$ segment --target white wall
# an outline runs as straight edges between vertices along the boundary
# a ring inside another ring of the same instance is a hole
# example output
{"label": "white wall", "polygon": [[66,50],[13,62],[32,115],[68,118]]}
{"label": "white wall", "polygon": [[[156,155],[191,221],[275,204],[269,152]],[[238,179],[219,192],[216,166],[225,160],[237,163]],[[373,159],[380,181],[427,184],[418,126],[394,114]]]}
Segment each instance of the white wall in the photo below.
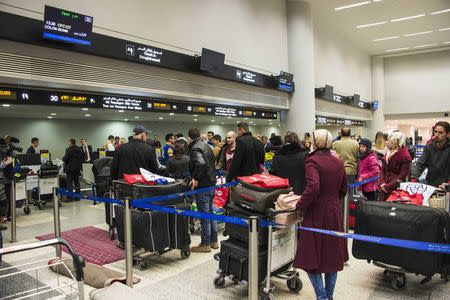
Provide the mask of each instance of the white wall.
{"label": "white wall", "polygon": [[89,0],[2,0],[3,3],[27,9],[27,11],[0,4],[0,8],[6,11],[43,20],[44,4],[94,16],[94,32],[131,40],[191,54],[200,52],[203,46],[226,54],[226,60],[277,73],[281,70],[287,70],[287,43],[286,12],[285,0],[133,0],[122,1],[100,0],[93,1]]}
{"label": "white wall", "polygon": [[450,112],[450,50],[433,52],[412,55],[398,56],[385,58],[385,98],[384,114],[426,113],[441,112]]}

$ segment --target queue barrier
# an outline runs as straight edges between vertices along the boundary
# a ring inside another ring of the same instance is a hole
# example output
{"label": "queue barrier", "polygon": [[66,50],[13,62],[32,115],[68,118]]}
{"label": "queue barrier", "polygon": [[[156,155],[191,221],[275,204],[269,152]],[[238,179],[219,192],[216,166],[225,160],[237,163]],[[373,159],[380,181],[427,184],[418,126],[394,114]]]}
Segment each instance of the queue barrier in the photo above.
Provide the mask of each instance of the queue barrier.
{"label": "queue barrier", "polygon": [[[131,216],[131,207],[154,210],[172,214],[177,214],[202,219],[226,222],[248,227],[249,231],[249,299],[253,300],[258,298],[258,247],[257,243],[258,239],[258,226],[266,227],[270,226],[281,227],[295,226],[297,230],[302,230],[349,239],[417,250],[450,254],[450,244],[444,244],[405,240],[357,234],[293,225],[285,225],[267,221],[252,217],[245,219],[236,217],[184,210],[152,204],[152,202],[156,202],[198,194],[213,190],[217,188],[226,187],[237,185],[240,181],[235,181],[226,184],[170,195],[138,199],[133,199],[127,198],[123,200],[86,196],[61,189],[54,189],[55,237],[60,237],[59,210],[59,206],[58,195],[64,195],[93,201],[110,203],[125,206],[125,234],[126,268],[127,284],[132,288],[133,269],[132,265]],[[379,179],[376,177],[372,177],[360,182],[356,182],[349,185],[349,188],[354,188]],[[57,255],[61,257],[61,250],[57,248]],[[346,197],[346,207],[348,211],[348,197]]]}

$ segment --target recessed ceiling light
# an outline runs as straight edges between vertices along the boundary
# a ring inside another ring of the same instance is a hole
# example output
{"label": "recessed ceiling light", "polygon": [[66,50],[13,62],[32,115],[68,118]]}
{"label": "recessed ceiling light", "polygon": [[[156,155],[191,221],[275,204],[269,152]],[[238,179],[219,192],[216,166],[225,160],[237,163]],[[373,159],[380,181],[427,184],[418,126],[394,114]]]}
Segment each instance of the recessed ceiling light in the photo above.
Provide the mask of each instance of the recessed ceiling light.
{"label": "recessed ceiling light", "polygon": [[220,124],[224,125],[226,123],[223,122]]}
{"label": "recessed ceiling light", "polygon": [[450,44],[450,41],[446,41],[448,42],[444,42],[444,44]]}
{"label": "recessed ceiling light", "polygon": [[403,35],[404,37],[408,37],[413,36],[427,34],[434,32],[432,31],[423,31],[425,32],[420,32],[408,34]]}
{"label": "recessed ceiling light", "polygon": [[55,116],[57,114],[55,113],[51,113],[52,116]]}
{"label": "recessed ceiling light", "polygon": [[414,48],[421,48],[435,46],[438,44],[436,43],[432,44],[421,44],[423,45],[414,46]]}
{"label": "recessed ceiling light", "polygon": [[437,30],[440,31],[445,31],[450,30],[450,27],[446,28],[444,28]]}
{"label": "recessed ceiling light", "polygon": [[88,114],[85,114],[85,117],[90,117],[92,115]]}
{"label": "recessed ceiling light", "polygon": [[406,50],[410,48],[408,47],[404,47],[402,48],[398,48],[386,50],[386,52],[393,52],[397,51]]}
{"label": "recessed ceiling light", "polygon": [[83,111],[88,111],[88,108],[82,108]]}
{"label": "recessed ceiling light", "polygon": [[244,120],[248,120],[248,118],[244,118]]}
{"label": "recessed ceiling light", "polygon": [[159,120],[163,120],[165,118],[161,117],[158,117]]}
{"label": "recessed ceiling light", "polygon": [[417,15],[401,18],[391,20],[391,22],[396,22],[412,19],[422,17],[426,15],[427,14],[421,14]]}
{"label": "recessed ceiling light", "polygon": [[53,119],[53,117],[51,116],[46,117],[49,119]]}
{"label": "recessed ceiling light", "polygon": [[2,104],[3,107],[10,107],[12,105],[8,104]]}
{"label": "recessed ceiling light", "polygon": [[430,13],[432,15],[434,15],[443,13],[450,12],[450,9],[445,9],[447,10],[438,11]]}
{"label": "recessed ceiling light", "polygon": [[215,122],[214,118],[213,120],[212,118],[211,122]]}
{"label": "recessed ceiling light", "polygon": [[362,28],[374,26],[381,25],[388,23],[387,21],[381,21],[383,22],[379,22],[366,24],[356,26],[356,28]]}
{"label": "recessed ceiling light", "polygon": [[393,39],[400,38],[400,36],[392,36],[390,37],[380,38],[372,40],[375,42],[378,41],[390,40]]}
{"label": "recessed ceiling light", "polygon": [[198,117],[198,115],[196,114],[192,115],[195,117]]}
{"label": "recessed ceiling light", "polygon": [[229,116],[226,118],[230,119],[233,117]]}
{"label": "recessed ceiling light", "polygon": [[169,113],[169,115],[174,116],[172,115],[176,115],[173,113]]}
{"label": "recessed ceiling light", "polygon": [[198,121],[198,119],[193,119],[193,121]]}
{"label": "recessed ceiling light", "polygon": [[380,2],[384,0],[382,0],[371,0],[374,2]]}
{"label": "recessed ceiling light", "polygon": [[334,8],[334,10],[337,10],[335,11],[346,9],[360,6],[365,5],[370,3],[370,1],[362,1],[364,2],[360,2],[352,4],[347,5]]}
{"label": "recessed ceiling light", "polygon": [[125,111],[123,110],[118,110],[119,113],[123,113]]}
{"label": "recessed ceiling light", "polygon": [[125,122],[130,121],[128,119],[124,119]]}
{"label": "recessed ceiling light", "polygon": [[138,116],[133,117],[136,119],[137,119],[141,118]]}

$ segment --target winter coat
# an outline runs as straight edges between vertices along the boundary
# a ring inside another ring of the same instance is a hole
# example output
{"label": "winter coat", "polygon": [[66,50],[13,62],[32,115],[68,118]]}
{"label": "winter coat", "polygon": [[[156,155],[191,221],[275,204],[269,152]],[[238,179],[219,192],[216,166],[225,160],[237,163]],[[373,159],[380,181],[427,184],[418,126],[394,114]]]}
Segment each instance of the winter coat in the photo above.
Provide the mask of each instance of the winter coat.
{"label": "winter coat", "polygon": [[385,184],[384,188],[386,192],[380,189],[380,193],[379,200],[384,201],[388,198],[391,192],[398,188],[399,184],[398,181],[405,181],[410,171],[411,159],[410,155],[408,151],[407,147],[402,147],[390,157],[388,162],[387,160],[389,153],[385,155],[382,161],[382,170],[381,174],[380,185]]}
{"label": "winter coat", "polygon": [[333,150],[335,150],[339,156],[344,162],[345,166],[345,170],[347,175],[356,175],[357,171],[359,151],[359,146],[358,142],[354,140],[349,137],[342,137],[340,140],[333,143]]}
{"label": "winter coat", "polygon": [[215,161],[213,152],[210,146],[199,138],[189,144],[190,162],[189,169],[191,173],[193,179],[198,180],[198,188],[203,187],[208,187],[216,185],[215,168]]}
{"label": "winter coat", "polygon": [[231,169],[227,177],[227,182],[230,182],[240,176],[249,176],[260,172],[260,165],[264,164],[265,156],[264,147],[260,141],[253,137],[251,132],[246,132],[236,140],[236,147],[234,153]]}
{"label": "winter coat", "polygon": [[62,159],[64,163],[64,171],[67,173],[76,174],[74,175],[79,175],[82,169],[83,157],[83,153],[80,147],[79,147],[75,145],[72,145],[67,148],[64,156]]}
{"label": "winter coat", "polygon": [[428,168],[426,179],[427,183],[431,185],[436,187],[445,182],[450,178],[450,141],[447,142],[442,149],[438,149],[435,142],[425,146],[422,156],[418,160],[412,167],[412,172],[411,177],[418,179],[426,168]]}
{"label": "winter coat", "polygon": [[[377,156],[373,150],[372,152],[368,153],[365,157],[360,160],[358,167],[358,179],[365,180],[372,177],[380,176],[381,170],[381,165],[379,160]],[[378,183],[377,185],[378,180],[370,182],[362,186],[362,190],[365,192],[372,192],[378,190]]]}
{"label": "winter coat", "polygon": [[302,147],[296,144],[285,144],[274,156],[270,173],[277,176],[284,178],[288,178],[290,185],[293,189],[294,194],[300,195],[304,192],[306,183],[305,174],[305,160],[307,157],[309,152]]}
{"label": "winter coat", "polygon": [[[329,150],[320,150],[312,152],[305,162],[306,188],[300,200],[297,204],[297,208],[304,217],[302,226],[323,229],[339,231],[343,231],[343,222],[341,206],[341,200],[347,192],[347,180],[343,162],[331,154]],[[308,272],[321,273],[328,273],[340,271],[343,269],[344,262],[348,260],[347,240],[341,238],[327,235],[305,231],[301,231],[297,251],[294,262],[294,267],[303,269]]]}

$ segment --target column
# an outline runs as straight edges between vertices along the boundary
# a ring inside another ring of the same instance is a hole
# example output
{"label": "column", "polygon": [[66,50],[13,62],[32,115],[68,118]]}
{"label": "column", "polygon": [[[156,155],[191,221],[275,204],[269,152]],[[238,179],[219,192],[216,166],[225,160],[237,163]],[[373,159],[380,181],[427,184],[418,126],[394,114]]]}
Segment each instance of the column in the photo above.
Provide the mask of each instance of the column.
{"label": "column", "polygon": [[304,132],[311,132],[315,127],[315,107],[314,84],[314,59],[313,36],[313,28],[311,10],[311,4],[305,1],[291,0],[286,0],[287,18],[288,56],[289,72],[294,74],[295,88],[295,93],[292,94],[290,101],[290,109],[281,114],[281,122],[283,134],[288,130],[297,132],[302,139]]}
{"label": "column", "polygon": [[372,120],[367,122],[368,130],[370,134],[367,138],[374,139],[377,131],[385,131],[384,108],[385,93],[384,74],[384,59],[381,57],[375,57],[375,56],[371,58],[371,66],[372,88],[372,100],[378,100],[379,106],[377,110],[373,112]]}

